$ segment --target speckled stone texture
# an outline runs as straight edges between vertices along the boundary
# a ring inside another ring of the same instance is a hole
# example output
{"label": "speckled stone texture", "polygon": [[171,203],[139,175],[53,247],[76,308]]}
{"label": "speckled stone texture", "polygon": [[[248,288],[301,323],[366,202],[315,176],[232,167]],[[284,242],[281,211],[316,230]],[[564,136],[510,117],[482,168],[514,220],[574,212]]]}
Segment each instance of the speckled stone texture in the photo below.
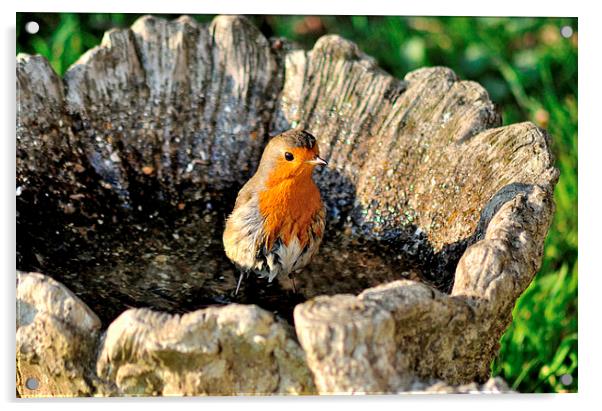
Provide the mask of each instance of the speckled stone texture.
{"label": "speckled stone texture", "polygon": [[[459,80],[452,70],[440,66],[409,72],[403,80],[391,77],[352,43],[333,34],[320,38],[311,51],[299,50],[286,40],[268,40],[243,17],[220,16],[207,26],[185,16],[171,22],[150,16],[139,19],[130,29],[107,31],[101,45],[87,52],[60,79],[42,56],[17,55],[17,269],[41,272],[62,282],[64,286],[41,274],[20,274],[17,294],[24,314],[17,319],[17,382],[19,395],[167,395],[313,393],[389,393],[436,390],[428,380],[450,392],[486,391],[490,363],[499,348],[499,339],[511,320],[512,307],[540,267],[544,242],[554,210],[553,191],[558,177],[547,132],[528,122],[504,127],[485,89],[473,82]],[[328,210],[327,230],[321,253],[308,269],[296,275],[300,293],[292,296],[288,278],[242,291],[240,301],[231,299],[237,274],[222,254],[220,239],[223,222],[238,189],[254,171],[268,138],[292,127],[301,127],[314,134],[329,165],[315,174]],[[45,383],[33,394],[22,386],[31,374]],[[76,301],[77,311],[65,312],[63,301]],[[58,291],[62,298],[33,297]]]}
{"label": "speckled stone texture", "polygon": [[97,365],[97,372],[100,377],[115,384],[119,395],[217,395],[316,394],[311,373],[306,365],[304,353],[294,339],[294,332],[287,324],[276,321],[271,313],[251,305],[231,304],[220,308],[209,308],[180,316],[173,316],[144,309],[128,310],[112,323],[108,329],[101,348]]}
{"label": "speckled stone texture", "polygon": [[16,315],[17,393],[22,397],[55,396],[84,396],[93,394],[92,381],[94,377],[91,366],[94,362],[96,345],[99,337],[101,324],[97,316],[77,297],[61,284],[50,278],[38,273],[25,273],[17,272]]}

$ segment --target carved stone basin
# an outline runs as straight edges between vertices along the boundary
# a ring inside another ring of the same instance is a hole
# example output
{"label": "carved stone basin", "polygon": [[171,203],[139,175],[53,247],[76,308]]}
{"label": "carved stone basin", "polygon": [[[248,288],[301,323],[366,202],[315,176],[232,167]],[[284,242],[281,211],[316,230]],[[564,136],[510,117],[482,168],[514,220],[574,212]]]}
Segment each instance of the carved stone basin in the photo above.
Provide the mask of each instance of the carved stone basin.
{"label": "carved stone basin", "polygon": [[[499,128],[501,122],[485,89],[473,82],[459,80],[449,68],[422,68],[399,80],[388,75],[352,43],[335,35],[323,36],[310,51],[299,50],[283,39],[268,40],[244,18],[221,16],[205,27],[185,16],[173,22],[151,17],[140,18],[130,29],[109,31],[100,45],[83,55],[60,79],[42,56],[17,56],[17,269],[45,275],[19,273],[17,335],[19,395],[85,395],[397,392],[412,389],[416,382],[437,379],[453,385],[485,381],[500,337],[510,321],[513,305],[539,268],[545,238],[554,208],[552,196],[557,177],[546,132],[527,122]],[[293,293],[288,279],[249,281],[237,297],[232,297],[237,274],[221,249],[223,222],[241,185],[252,175],[268,138],[292,127],[302,127],[315,135],[329,166],[314,175],[328,209],[327,232],[318,257],[296,278],[298,293]],[[45,334],[64,343],[59,348],[36,341],[36,334]],[[31,374],[42,383],[35,393],[26,387]],[[80,321],[64,310],[67,305],[81,311]]]}

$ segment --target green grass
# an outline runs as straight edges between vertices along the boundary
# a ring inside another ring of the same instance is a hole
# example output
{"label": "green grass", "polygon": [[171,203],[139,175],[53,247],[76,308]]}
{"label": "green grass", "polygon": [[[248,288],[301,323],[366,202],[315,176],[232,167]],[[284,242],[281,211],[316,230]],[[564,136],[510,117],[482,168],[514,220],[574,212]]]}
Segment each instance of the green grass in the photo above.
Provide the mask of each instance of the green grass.
{"label": "green grass", "polygon": [[[477,81],[485,87],[501,110],[504,124],[528,120],[548,129],[552,137],[553,150],[561,173],[555,193],[557,209],[545,246],[545,254],[541,269],[533,282],[516,304],[513,323],[502,338],[500,354],[492,364],[492,372],[505,378],[513,388],[522,392],[572,392],[577,390],[577,122],[577,20],[569,18],[469,18],[330,16],[251,16],[252,21],[267,35],[288,37],[309,49],[322,34],[335,33],[356,42],[362,50],[376,58],[380,66],[401,79],[408,71],[424,66],[443,65],[453,68],[461,78]],[[56,71],[61,74],[87,49],[99,43],[104,31],[112,27],[127,27],[139,16],[128,14],[78,14],[17,14],[17,50],[46,56]],[[39,21],[41,29],[37,35],[28,35],[23,29],[25,21]],[[571,26],[575,34],[567,40],[560,35],[560,27]],[[570,374],[571,384],[564,385],[561,376]],[[194,16],[201,22],[209,21],[212,16]]]}

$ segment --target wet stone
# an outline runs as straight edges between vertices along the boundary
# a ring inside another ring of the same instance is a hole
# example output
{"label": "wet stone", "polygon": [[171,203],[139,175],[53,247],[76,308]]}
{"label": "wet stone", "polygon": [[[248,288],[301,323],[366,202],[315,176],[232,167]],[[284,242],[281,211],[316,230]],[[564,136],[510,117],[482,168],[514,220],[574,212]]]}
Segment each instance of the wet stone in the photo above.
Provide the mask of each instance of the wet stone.
{"label": "wet stone", "polygon": [[[351,293],[356,294],[369,287],[403,278],[420,279],[420,265],[399,248],[382,242],[369,241],[352,233],[351,224],[346,227],[333,223],[327,230],[320,250],[309,266],[294,275],[296,293],[293,289],[293,279],[281,276],[271,283],[265,279],[252,276],[244,279],[238,296],[233,295],[239,274],[224,254],[222,240],[224,220],[232,206],[232,199],[225,205],[225,200],[216,195],[210,203],[201,201],[183,206],[167,204],[154,211],[149,205],[132,208],[138,211],[134,214],[121,216],[124,220],[100,224],[99,218],[90,226],[73,224],[73,213],[58,214],[52,213],[45,214],[45,224],[35,230],[24,228],[31,225],[24,222],[19,228],[17,257],[19,270],[43,272],[64,283],[98,314],[105,326],[126,309],[146,307],[171,313],[184,313],[214,305],[224,305],[232,302],[254,304],[269,310],[292,323],[294,305],[321,294]],[[111,214],[111,209],[94,214],[107,216]]]}

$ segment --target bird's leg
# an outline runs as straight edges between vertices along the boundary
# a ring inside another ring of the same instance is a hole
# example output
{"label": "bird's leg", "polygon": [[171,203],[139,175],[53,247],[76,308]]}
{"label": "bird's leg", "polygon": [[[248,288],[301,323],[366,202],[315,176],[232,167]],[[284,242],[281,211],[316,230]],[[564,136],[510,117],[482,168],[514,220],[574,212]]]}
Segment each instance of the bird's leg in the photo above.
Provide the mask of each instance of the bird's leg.
{"label": "bird's leg", "polygon": [[241,270],[240,273],[236,289],[234,295],[235,296],[237,295],[242,282],[244,276],[246,272],[243,270]]}

